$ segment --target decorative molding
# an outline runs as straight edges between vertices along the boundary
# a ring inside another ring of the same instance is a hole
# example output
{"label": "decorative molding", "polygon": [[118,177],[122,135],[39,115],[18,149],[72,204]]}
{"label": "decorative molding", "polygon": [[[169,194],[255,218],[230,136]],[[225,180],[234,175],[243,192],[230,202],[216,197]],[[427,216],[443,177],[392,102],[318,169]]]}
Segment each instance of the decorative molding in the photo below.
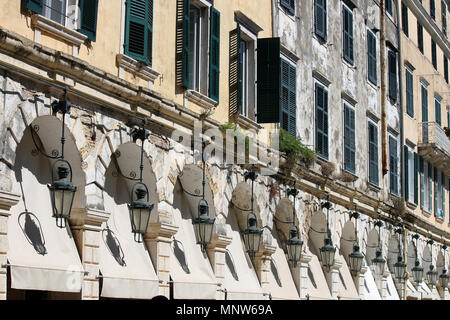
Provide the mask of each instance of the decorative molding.
{"label": "decorative molding", "polygon": [[379,120],[380,122],[380,117],[378,116],[370,110],[367,110],[366,113],[367,117],[372,121],[376,123],[374,124],[378,124]]}
{"label": "decorative molding", "polygon": [[412,72],[414,72],[415,68],[409,60],[405,59],[404,62],[405,67],[409,69]]}
{"label": "decorative molding", "polygon": [[31,17],[32,27],[38,29],[57,38],[59,38],[73,45],[77,46],[81,46],[88,38],[87,36],[76,31],[68,28],[41,15],[35,14]]}
{"label": "decorative molding", "polygon": [[285,46],[282,44],[280,44],[280,50],[282,54],[283,55],[285,56],[295,64],[301,59],[295,54],[295,53],[290,50]]}
{"label": "decorative molding", "polygon": [[342,91],[341,93],[341,97],[349,103],[354,107],[355,107],[357,103],[356,99],[352,96],[350,92],[346,91]]}
{"label": "decorative molding", "polygon": [[257,24],[255,22],[242,12],[238,10],[234,12],[235,21],[239,24],[243,25],[244,26],[250,31],[256,35],[258,35],[259,32],[265,30]]}
{"label": "decorative molding", "polygon": [[116,59],[117,65],[122,68],[126,70],[147,81],[154,82],[160,75],[160,73],[148,66],[129,57],[123,54],[117,54]]}
{"label": "decorative molding", "polygon": [[258,132],[262,127],[259,124],[252,120],[238,113],[235,113],[231,118],[232,121],[236,123],[241,127],[245,129],[252,129]]}
{"label": "decorative molding", "polygon": [[322,73],[319,70],[315,69],[313,71],[312,69],[312,74],[313,78],[314,78],[323,85],[328,88],[328,87],[331,83],[331,81],[327,79],[327,77]]}
{"label": "decorative molding", "polygon": [[405,142],[410,148],[415,149],[416,145],[414,142],[407,138],[406,138]]}
{"label": "decorative molding", "polygon": [[194,90],[185,90],[185,97],[190,101],[195,103],[199,105],[203,108],[209,110],[216,107],[218,103],[214,100],[203,94]]}

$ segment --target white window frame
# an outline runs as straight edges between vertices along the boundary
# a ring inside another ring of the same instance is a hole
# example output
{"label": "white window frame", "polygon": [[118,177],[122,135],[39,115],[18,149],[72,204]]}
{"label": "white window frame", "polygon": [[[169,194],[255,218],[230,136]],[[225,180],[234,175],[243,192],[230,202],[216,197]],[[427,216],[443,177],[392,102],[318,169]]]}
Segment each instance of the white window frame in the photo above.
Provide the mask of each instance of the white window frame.
{"label": "white window frame", "polygon": [[408,202],[410,203],[414,203],[415,195],[415,180],[414,182],[415,177],[414,158],[414,149],[409,146],[407,146],[408,152],[408,173],[407,171],[408,177]]}
{"label": "white window frame", "polygon": [[[240,30],[240,40],[246,42],[246,64],[243,66],[245,77],[243,80],[242,95],[242,111],[241,115],[250,118],[249,115],[250,108],[253,108],[253,113],[256,114],[256,110],[257,100],[256,96],[257,92],[256,84],[257,74],[257,67],[256,69],[257,59],[256,55],[257,49],[257,36],[241,24],[239,24]],[[244,90],[244,86],[246,87]],[[240,43],[239,46],[240,49]]]}
{"label": "white window frame", "polygon": [[[397,145],[396,151],[397,159],[397,193],[395,194],[391,192],[390,185],[390,180],[389,181],[389,193],[394,195],[395,196],[400,196],[400,191],[401,193],[400,186],[401,170],[401,166],[399,152],[399,148],[401,147],[399,143],[399,138],[396,136],[392,134],[388,134],[388,140],[389,160],[389,168],[390,166],[390,152],[389,137],[391,137],[396,141]],[[390,176],[389,175],[389,180],[390,178]]]}
{"label": "white window frame", "polygon": [[[65,4],[64,23],[61,25],[70,29],[75,30],[79,27],[79,11],[78,4],[79,0],[64,0]],[[54,0],[43,0],[43,8],[42,15],[46,18],[51,20],[51,7],[47,5],[47,3]],[[60,22],[54,21],[58,24]]]}

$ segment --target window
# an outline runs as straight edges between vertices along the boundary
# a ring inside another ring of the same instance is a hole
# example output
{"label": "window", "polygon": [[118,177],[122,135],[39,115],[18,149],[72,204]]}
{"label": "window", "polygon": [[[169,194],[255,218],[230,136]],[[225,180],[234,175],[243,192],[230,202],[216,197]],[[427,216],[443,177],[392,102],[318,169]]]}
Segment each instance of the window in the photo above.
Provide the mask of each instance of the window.
{"label": "window", "polygon": [[397,65],[396,54],[393,50],[389,50],[388,53],[388,64],[389,84],[389,97],[395,101],[397,98]]}
{"label": "window", "polygon": [[328,93],[326,89],[320,84],[316,83],[315,88],[315,103],[316,133],[316,151],[318,155],[328,160]]}
{"label": "window", "polygon": [[315,0],[314,3],[314,20],[315,32],[318,37],[325,41],[327,37],[327,17],[326,4],[326,0]]}
{"label": "window", "polygon": [[130,0],[126,2],[126,14],[125,39],[124,46],[126,55],[136,60],[151,66],[152,64],[152,49],[153,27],[153,1],[149,0]]}
{"label": "window", "polygon": [[428,122],[428,95],[427,88],[422,82],[421,88],[422,106],[422,122]]}
{"label": "window", "polygon": [[404,192],[405,200],[417,204],[418,200],[418,157],[417,153],[414,153],[412,149],[405,145],[404,148],[405,177],[405,188]]}
{"label": "window", "polygon": [[373,123],[369,121],[368,124],[369,149],[369,182],[378,185],[379,183],[378,159],[378,127]]}
{"label": "window", "polygon": [[444,173],[440,171],[435,167],[434,170],[434,200],[435,216],[442,218],[444,218],[445,214],[444,215],[445,201],[444,189],[445,181],[445,177]]}
{"label": "window", "polygon": [[240,68],[239,77],[239,83],[241,95],[240,96],[240,102],[241,108],[240,112],[242,115],[251,119],[254,119],[255,115],[254,102],[255,89],[254,85],[255,81],[255,41],[251,38],[245,33],[241,31],[239,46],[239,64]]}
{"label": "window", "polygon": [[377,65],[376,44],[376,38],[374,34],[369,30],[367,32],[368,54],[368,77],[369,81],[376,85],[377,83]]}
{"label": "window", "polygon": [[392,0],[385,0],[385,9],[388,14],[392,17],[393,16],[392,5]]}
{"label": "window", "polygon": [[418,47],[421,53],[424,54],[423,36],[423,29],[422,25],[418,22],[417,23],[417,31],[418,43]]}
{"label": "window", "polygon": [[97,14],[98,8],[98,0],[23,0],[24,6],[32,12],[43,16],[62,25],[67,28],[75,30],[87,36],[92,41],[96,41]]}
{"label": "window", "polygon": [[405,68],[406,72],[406,111],[409,116],[414,117],[414,104],[413,85],[413,75],[411,71],[407,68]]}
{"label": "window", "polygon": [[296,68],[290,63],[286,59],[281,59],[281,108],[282,114],[280,127],[289,132],[292,136],[296,137]]}
{"label": "window", "polygon": [[280,0],[280,2],[281,6],[285,8],[289,14],[294,15],[295,13],[295,0]]}
{"label": "window", "polygon": [[202,7],[191,4],[190,9],[190,20],[189,24],[190,28],[189,33],[189,63],[190,67],[189,74],[189,81],[191,85],[190,89],[192,89],[203,94],[207,95],[207,67],[207,51],[208,45],[206,44],[207,38],[203,35],[206,35],[208,31],[208,11],[206,7]]}
{"label": "window", "polygon": [[446,17],[447,7],[444,1],[445,0],[442,0],[441,3],[441,8],[442,26],[442,30],[445,36],[447,36],[447,19]]}
{"label": "window", "polygon": [[343,5],[343,51],[344,59],[351,64],[353,64],[354,59],[353,52],[353,14],[351,10],[345,5]]}
{"label": "window", "polygon": [[431,40],[432,57],[432,62],[433,66],[437,71],[437,53],[436,44],[434,40]]}
{"label": "window", "polygon": [[355,173],[355,111],[346,104],[344,104],[344,169],[352,173]]}
{"label": "window", "polygon": [[442,125],[441,116],[441,102],[442,98],[438,96],[435,96],[435,122],[441,126]]}
{"label": "window", "polygon": [[435,19],[435,0],[430,0],[430,15],[432,19]]}
{"label": "window", "polygon": [[449,83],[448,82],[448,61],[447,57],[444,52],[444,74],[445,82]]}
{"label": "window", "polygon": [[408,9],[406,5],[402,2],[401,5],[402,23],[402,27],[403,31],[406,36],[409,36],[408,19]]}
{"label": "window", "polygon": [[395,194],[393,195],[398,195],[398,176],[399,178],[398,171],[398,153],[397,140],[391,136],[389,136],[389,155],[390,177],[390,193]]}
{"label": "window", "polygon": [[421,202],[420,204],[422,209],[428,212],[432,212],[432,167],[430,163],[425,162],[421,156],[419,159],[420,181],[420,192]]}

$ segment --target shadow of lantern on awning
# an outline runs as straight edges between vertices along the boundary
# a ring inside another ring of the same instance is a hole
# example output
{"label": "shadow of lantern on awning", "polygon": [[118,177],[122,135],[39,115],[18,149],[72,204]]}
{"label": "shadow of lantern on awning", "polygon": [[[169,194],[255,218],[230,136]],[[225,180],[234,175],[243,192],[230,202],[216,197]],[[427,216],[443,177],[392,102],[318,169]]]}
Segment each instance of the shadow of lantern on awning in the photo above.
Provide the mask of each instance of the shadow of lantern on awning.
{"label": "shadow of lantern on awning", "polygon": [[227,266],[233,277],[236,281],[239,281],[239,278],[237,274],[234,262],[234,260],[231,254],[227,248],[225,255],[225,259]]}
{"label": "shadow of lantern on awning", "polygon": [[177,240],[173,237],[172,245],[172,249],[176,258],[178,262],[182,268],[187,274],[191,273],[187,263],[186,256],[183,244],[182,245],[181,241]]}
{"label": "shadow of lantern on awning", "polygon": [[105,229],[102,230],[102,238],[110,253],[114,258],[120,266],[125,267],[126,265],[124,254],[119,240],[115,234],[109,227],[108,224]]}
{"label": "shadow of lantern on awning", "polygon": [[282,287],[282,283],[281,280],[279,276],[278,269],[274,260],[272,258],[271,260],[271,271],[279,287]]}

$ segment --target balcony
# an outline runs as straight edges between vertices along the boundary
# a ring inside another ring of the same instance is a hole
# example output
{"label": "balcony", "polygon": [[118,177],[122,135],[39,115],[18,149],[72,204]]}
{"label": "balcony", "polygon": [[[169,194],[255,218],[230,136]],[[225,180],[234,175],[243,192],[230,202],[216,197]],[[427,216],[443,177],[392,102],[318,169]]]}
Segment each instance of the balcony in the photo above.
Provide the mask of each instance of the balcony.
{"label": "balcony", "polygon": [[450,139],[446,135],[442,127],[434,122],[425,122],[419,124],[419,140],[418,147],[419,155],[423,157],[425,161],[429,162],[434,166],[442,170],[448,175],[450,174]]}

